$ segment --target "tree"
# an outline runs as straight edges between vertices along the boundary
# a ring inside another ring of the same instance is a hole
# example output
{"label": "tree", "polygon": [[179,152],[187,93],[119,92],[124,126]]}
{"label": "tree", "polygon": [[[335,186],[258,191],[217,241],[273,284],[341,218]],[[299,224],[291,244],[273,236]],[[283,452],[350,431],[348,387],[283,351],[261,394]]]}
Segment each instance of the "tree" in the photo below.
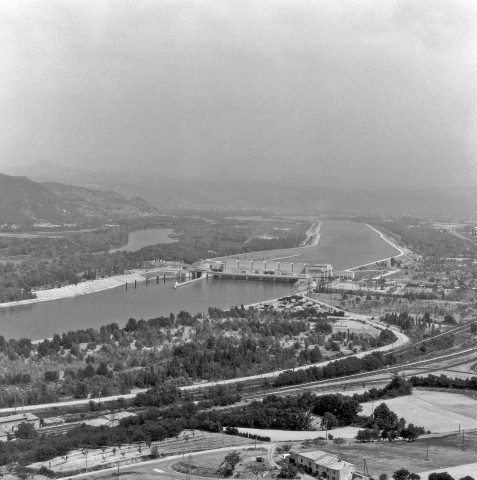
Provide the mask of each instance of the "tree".
{"label": "tree", "polygon": [[414,473],[409,472],[407,469],[403,468],[399,470],[394,472],[392,476],[393,480],[420,480],[420,476]]}
{"label": "tree", "polygon": [[279,478],[288,479],[292,479],[296,477],[298,472],[298,470],[296,466],[288,463],[284,463],[281,468],[280,471],[277,476]]}
{"label": "tree", "polygon": [[454,480],[454,478],[446,472],[441,472],[443,473],[433,473],[429,474],[428,479],[429,480]]}
{"label": "tree", "polygon": [[339,423],[337,418],[336,417],[336,416],[329,412],[326,412],[323,416],[321,422],[321,428],[324,430],[331,430],[336,427],[337,427]]}
{"label": "tree", "polygon": [[18,425],[16,432],[15,433],[15,434],[17,438],[26,439],[33,439],[37,437],[38,435],[33,424],[23,422]]}
{"label": "tree", "polygon": [[388,475],[385,473],[384,473],[379,476],[379,480],[388,480]]}
{"label": "tree", "polygon": [[59,379],[59,372],[57,371],[47,371],[44,373],[44,377],[45,381],[50,382],[57,382]]}
{"label": "tree", "polygon": [[230,466],[233,471],[235,467],[242,459],[240,453],[234,450],[225,456],[224,460],[223,464],[224,463]]}
{"label": "tree", "polygon": [[375,430],[367,428],[363,430],[359,430],[355,438],[363,443],[373,441],[378,439],[380,435],[379,430]]}
{"label": "tree", "polygon": [[33,474],[26,467],[21,465],[17,465],[14,471],[16,476],[21,480],[27,480],[31,477],[33,477]]}
{"label": "tree", "polygon": [[105,376],[109,376],[109,372],[108,367],[106,362],[101,362],[96,371],[96,375]]}
{"label": "tree", "polygon": [[455,318],[450,314],[448,314],[444,316],[444,323],[450,324],[453,325],[457,324],[457,322]]}
{"label": "tree", "polygon": [[234,469],[237,464],[241,461],[240,453],[234,450],[225,456],[224,461],[219,465],[218,473],[222,476],[227,477],[232,475]]}
{"label": "tree", "polygon": [[460,479],[458,480],[474,480],[474,478],[468,475],[464,477],[463,477]]}
{"label": "tree", "polygon": [[401,437],[409,441],[413,441],[417,439],[420,435],[425,433],[425,432],[424,428],[414,426],[412,423],[408,425],[408,427],[401,430]]}
{"label": "tree", "polygon": [[78,382],[75,387],[74,393],[73,396],[78,399],[85,398],[88,396],[88,385],[84,382]]}
{"label": "tree", "polygon": [[375,421],[377,425],[380,429],[388,429],[396,427],[398,423],[398,418],[396,414],[390,410],[388,406],[383,402],[375,409],[373,414]]}

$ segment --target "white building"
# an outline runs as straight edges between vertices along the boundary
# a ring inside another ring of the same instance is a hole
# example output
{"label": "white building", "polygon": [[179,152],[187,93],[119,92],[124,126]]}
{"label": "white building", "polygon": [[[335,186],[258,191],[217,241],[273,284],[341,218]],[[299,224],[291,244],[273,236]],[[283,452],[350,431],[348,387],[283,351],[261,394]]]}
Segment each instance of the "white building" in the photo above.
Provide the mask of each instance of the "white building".
{"label": "white building", "polygon": [[40,425],[40,419],[36,415],[29,413],[21,413],[23,414],[8,415],[10,416],[0,417],[0,441],[6,441],[10,438],[14,436],[16,430],[21,423],[26,423],[33,424],[34,428],[38,429]]}
{"label": "white building", "polygon": [[299,453],[293,452],[286,458],[286,462],[305,469],[308,474],[316,475],[320,478],[331,480],[352,480],[355,469],[355,465],[342,460],[326,452],[317,450],[317,451]]}

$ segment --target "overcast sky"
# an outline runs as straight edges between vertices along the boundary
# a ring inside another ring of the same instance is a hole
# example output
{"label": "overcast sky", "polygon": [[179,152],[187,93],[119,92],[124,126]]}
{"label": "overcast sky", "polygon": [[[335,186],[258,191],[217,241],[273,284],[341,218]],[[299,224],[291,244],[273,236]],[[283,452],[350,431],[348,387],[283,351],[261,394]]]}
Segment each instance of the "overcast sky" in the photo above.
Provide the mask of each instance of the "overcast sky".
{"label": "overcast sky", "polygon": [[87,169],[132,169],[169,175],[206,175],[219,179],[235,176],[313,182],[333,178],[355,185],[369,180],[397,184],[467,184],[477,182],[477,2],[445,0],[387,1],[261,0],[209,1],[1,0],[0,5],[0,171],[15,165],[47,161]]}

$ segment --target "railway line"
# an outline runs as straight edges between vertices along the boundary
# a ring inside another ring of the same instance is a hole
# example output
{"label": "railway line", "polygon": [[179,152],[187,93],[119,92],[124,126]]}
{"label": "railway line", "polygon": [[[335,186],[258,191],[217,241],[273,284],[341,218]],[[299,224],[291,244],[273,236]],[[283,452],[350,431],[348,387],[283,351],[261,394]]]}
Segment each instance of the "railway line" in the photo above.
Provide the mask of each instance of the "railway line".
{"label": "railway line", "polygon": [[[425,367],[420,373],[430,373],[434,371],[456,367],[472,361],[472,357],[464,360],[460,360],[444,367],[441,365],[436,365],[430,368],[430,365],[458,358],[474,353],[477,359],[477,347],[473,347],[448,354],[439,356],[392,366],[369,372],[363,372],[356,374],[344,376],[304,383],[297,385],[292,385],[276,388],[264,388],[264,379],[256,379],[246,382],[237,382],[242,384],[242,389],[241,394],[243,399],[254,399],[261,398],[267,394],[274,394],[281,395],[299,391],[304,391],[321,387],[325,388],[340,385],[345,387],[362,385],[364,379],[368,385],[373,378],[385,375],[390,377],[394,374],[411,370],[419,369]],[[196,400],[202,400],[204,394],[200,387],[195,390],[188,390],[188,393],[193,394]],[[383,382],[381,378],[378,382]]]}
{"label": "railway line", "polygon": [[310,390],[322,389],[323,393],[327,391],[335,391],[339,388],[345,387],[348,390],[365,385],[382,384],[388,383],[394,373],[404,373],[410,370],[419,370],[416,374],[426,374],[442,370],[448,370],[470,362],[473,358],[468,358],[446,365],[438,365],[430,366],[435,362],[460,358],[463,355],[475,352],[475,358],[477,358],[477,348],[469,349],[468,350],[451,354],[406,365],[401,365],[378,370],[372,372],[368,372],[321,381],[312,382],[266,390],[262,389],[261,392],[243,391],[242,396],[244,400],[258,400],[268,394],[285,395]]}

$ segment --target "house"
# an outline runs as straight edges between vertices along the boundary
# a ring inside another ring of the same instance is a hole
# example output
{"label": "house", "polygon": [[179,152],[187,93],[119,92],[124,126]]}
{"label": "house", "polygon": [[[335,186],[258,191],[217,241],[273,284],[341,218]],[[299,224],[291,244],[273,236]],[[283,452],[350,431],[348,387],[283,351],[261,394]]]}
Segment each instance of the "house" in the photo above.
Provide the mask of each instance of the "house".
{"label": "house", "polygon": [[29,413],[24,413],[1,417],[0,418],[0,441],[6,441],[10,439],[14,434],[16,430],[21,423],[26,423],[33,424],[34,428],[38,429],[40,425],[40,419],[36,415]]}
{"label": "house", "polygon": [[101,426],[114,427],[118,426],[120,422],[123,418],[127,418],[132,416],[136,416],[136,414],[129,412],[115,412],[117,413],[108,414],[104,415],[88,420],[81,422],[87,425],[98,427]]}
{"label": "house", "polygon": [[355,469],[354,465],[326,452],[317,450],[318,451],[304,452],[300,453],[290,452],[290,455],[286,457],[286,462],[305,469],[307,473],[322,478],[330,480],[352,480]]}
{"label": "house", "polygon": [[108,426],[113,427],[118,426],[120,421],[122,419],[134,416],[135,418],[136,414],[134,413],[125,411],[123,412],[119,412],[111,414],[104,415],[104,416],[108,421]]}

